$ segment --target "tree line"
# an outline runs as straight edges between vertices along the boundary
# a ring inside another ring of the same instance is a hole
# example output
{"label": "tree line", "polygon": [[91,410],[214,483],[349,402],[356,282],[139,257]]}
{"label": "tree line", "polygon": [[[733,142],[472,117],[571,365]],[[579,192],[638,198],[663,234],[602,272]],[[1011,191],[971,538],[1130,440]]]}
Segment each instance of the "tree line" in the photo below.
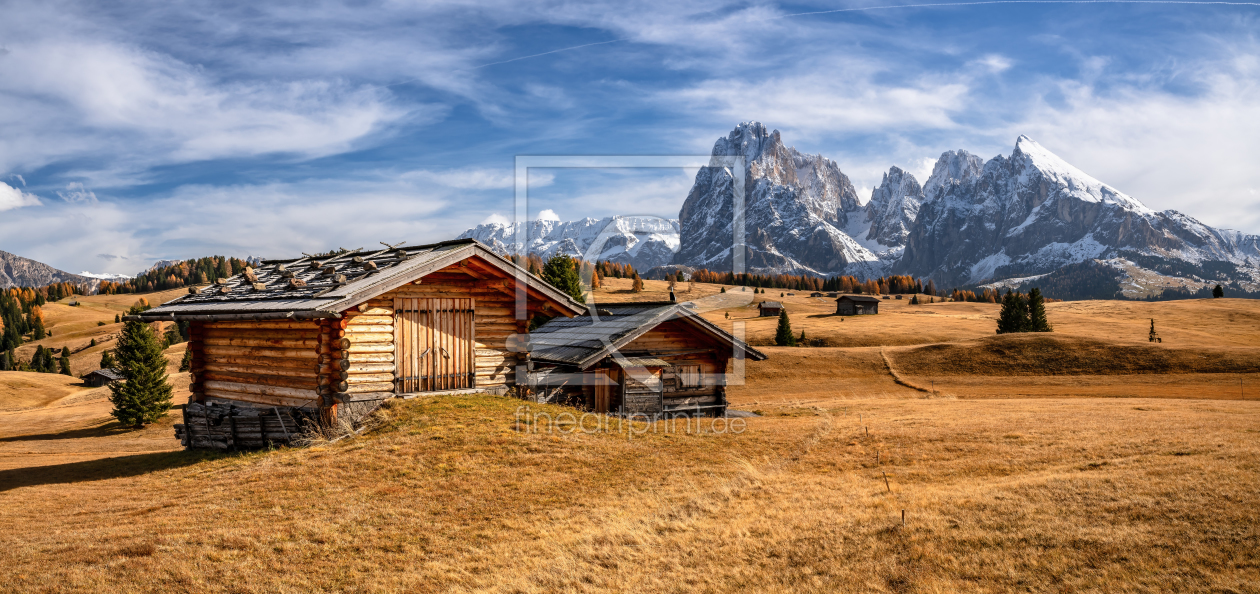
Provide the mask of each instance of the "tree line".
{"label": "tree line", "polygon": [[146,271],[127,281],[102,281],[98,288],[98,293],[107,295],[152,292],[179,288],[191,285],[211,283],[220,278],[227,278],[243,272],[249,263],[242,259],[215,255],[207,257],[186,260],[157,269]]}

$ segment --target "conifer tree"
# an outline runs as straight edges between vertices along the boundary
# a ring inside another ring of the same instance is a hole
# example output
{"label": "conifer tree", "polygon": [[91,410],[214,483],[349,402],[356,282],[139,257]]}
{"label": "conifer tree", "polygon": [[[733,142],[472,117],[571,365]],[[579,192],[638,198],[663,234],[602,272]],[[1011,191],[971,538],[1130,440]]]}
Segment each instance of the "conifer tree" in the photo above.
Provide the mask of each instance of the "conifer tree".
{"label": "conifer tree", "polygon": [[726,288],[724,287],[722,287],[720,291],[720,293],[726,293]]}
{"label": "conifer tree", "polygon": [[1007,294],[1003,297],[1002,308],[999,316],[997,334],[1025,332],[1028,326],[1028,306],[1022,294],[1012,292],[1009,288]]}
{"label": "conifer tree", "polygon": [[570,256],[563,254],[557,254],[548,259],[543,268],[541,276],[547,282],[563,292],[569,295],[575,300],[580,302],[584,300],[581,282],[574,260]]}
{"label": "conifer tree", "polygon": [[781,311],[776,332],[775,343],[778,346],[796,346],[796,339],[792,332],[789,318],[785,308]]}
{"label": "conifer tree", "polygon": [[68,376],[73,376],[70,367],[70,353],[68,347],[63,347],[59,363],[59,373]]}
{"label": "conifer tree", "polygon": [[806,346],[806,335],[803,328],[797,341],[797,346]]}
{"label": "conifer tree", "polygon": [[633,277],[632,292],[637,293],[642,292],[644,289],[643,281],[636,272]]}
{"label": "conifer tree", "polygon": [[179,371],[182,372],[190,371],[191,369],[192,354],[191,349],[186,349],[180,364]]}
{"label": "conifer tree", "polygon": [[103,351],[102,358],[100,362],[100,368],[105,369],[114,368],[116,364],[111,352],[109,349]]}
{"label": "conifer tree", "polygon": [[1213,298],[1224,298],[1224,291],[1222,285],[1217,284],[1212,291]]}
{"label": "conifer tree", "polygon": [[172,387],[167,380],[167,361],[162,353],[161,342],[148,324],[140,322],[126,322],[115,349],[118,359],[118,367],[125,381],[110,384],[111,395],[110,400],[114,407],[112,414],[119,422],[130,427],[139,428],[160,420],[172,406]]}
{"label": "conifer tree", "polygon": [[120,323],[121,321],[121,316],[120,314],[116,314],[115,318],[114,323]]}
{"label": "conifer tree", "polygon": [[1028,295],[1028,313],[1029,319],[1026,331],[1033,332],[1050,332],[1054,330],[1048,320],[1045,309],[1043,296],[1038,288],[1032,288]]}

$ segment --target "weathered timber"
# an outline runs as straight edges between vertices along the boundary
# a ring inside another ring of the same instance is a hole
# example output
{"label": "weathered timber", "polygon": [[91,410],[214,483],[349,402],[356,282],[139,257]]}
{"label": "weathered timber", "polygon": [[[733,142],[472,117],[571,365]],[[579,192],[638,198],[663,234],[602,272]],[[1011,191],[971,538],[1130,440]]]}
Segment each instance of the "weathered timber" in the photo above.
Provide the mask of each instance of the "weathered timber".
{"label": "weathered timber", "polygon": [[310,406],[314,402],[318,403],[318,395],[312,391],[310,397],[297,397],[260,394],[252,392],[243,392],[210,387],[205,387],[204,392],[206,397],[268,405],[273,406],[291,406],[295,407]]}
{"label": "weathered timber", "polygon": [[397,367],[392,363],[361,363],[359,364],[349,364],[347,371],[354,373],[393,373]]}
{"label": "weathered timber", "polygon": [[356,315],[348,314],[346,318],[348,322],[348,327],[363,325],[393,325],[393,317],[391,311],[391,315]]}
{"label": "weathered timber", "polygon": [[214,372],[221,372],[240,373],[256,375],[271,375],[291,377],[313,377],[313,370],[301,367],[279,367],[255,365],[237,365],[214,363],[208,363],[203,367],[203,371]]}
{"label": "weathered timber", "polygon": [[380,382],[391,382],[395,379],[392,373],[378,373],[374,374],[349,374],[346,380],[349,384]]}
{"label": "weathered timber", "polygon": [[351,384],[344,392],[347,393],[385,392],[392,392],[394,386],[392,382],[382,382],[378,383]]}
{"label": "weathered timber", "polygon": [[208,330],[229,329],[268,330],[315,330],[319,327],[316,320],[310,321],[276,321],[268,322],[264,321],[252,322],[246,321],[224,322],[207,322],[204,327]]}
{"label": "weathered timber", "polygon": [[206,390],[215,390],[249,394],[283,397],[308,400],[316,398],[318,394],[315,389],[300,389],[275,386],[255,385],[240,382],[218,381],[206,380],[204,384]]}
{"label": "weathered timber", "polygon": [[339,340],[346,341],[344,348],[348,348],[353,344],[376,343],[392,343],[394,338],[392,333],[380,332],[382,333],[364,333],[358,334],[348,333],[345,337]]}
{"label": "weathered timber", "polygon": [[319,355],[314,349],[286,349],[255,347],[242,347],[205,345],[205,351],[208,356],[264,357],[294,359],[317,359]]}
{"label": "weathered timber", "polygon": [[377,353],[370,353],[350,352],[344,360],[351,364],[362,363],[392,363],[396,361],[393,352]]}
{"label": "weathered timber", "polygon": [[363,393],[340,393],[332,395],[337,402],[358,402],[389,399],[395,397],[394,392],[365,392]]}
{"label": "weathered timber", "polygon": [[314,339],[308,340],[274,339],[228,338],[208,338],[203,341],[207,347],[223,346],[256,347],[298,349],[316,349],[319,345],[319,341]]}
{"label": "weathered timber", "polygon": [[394,327],[391,325],[359,325],[361,326],[350,325],[344,331],[348,337],[350,336],[367,333],[389,333],[394,331]]}
{"label": "weathered timber", "polygon": [[375,343],[351,344],[346,351],[353,354],[358,353],[393,353],[396,347],[392,343]]}

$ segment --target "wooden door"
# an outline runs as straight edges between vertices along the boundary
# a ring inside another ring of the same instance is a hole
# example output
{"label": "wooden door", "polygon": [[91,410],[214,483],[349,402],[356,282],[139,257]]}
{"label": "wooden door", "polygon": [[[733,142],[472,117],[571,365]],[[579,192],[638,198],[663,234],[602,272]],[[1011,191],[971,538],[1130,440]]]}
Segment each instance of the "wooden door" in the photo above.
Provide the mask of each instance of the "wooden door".
{"label": "wooden door", "polygon": [[595,387],[594,385],[595,403],[595,413],[606,413],[610,411],[615,388],[617,387],[616,376],[617,370],[613,369],[601,369],[594,372]]}
{"label": "wooden door", "polygon": [[473,299],[425,299],[395,298],[395,364],[396,389],[398,393],[408,393],[465,389],[475,387],[475,352],[473,347],[475,315]]}

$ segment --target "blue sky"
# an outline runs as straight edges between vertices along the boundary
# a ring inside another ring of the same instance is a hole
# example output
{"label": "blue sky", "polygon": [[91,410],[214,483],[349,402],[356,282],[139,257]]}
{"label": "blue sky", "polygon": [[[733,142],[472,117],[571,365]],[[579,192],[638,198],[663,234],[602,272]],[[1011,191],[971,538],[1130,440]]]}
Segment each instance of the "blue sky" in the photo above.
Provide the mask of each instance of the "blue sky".
{"label": "blue sky", "polygon": [[[676,0],[655,2],[267,2],[0,3],[0,248],[72,271],[134,273],[159,259],[217,254],[279,256],[305,251],[448,239],[484,220],[513,215],[512,166],[515,154],[705,154],[740,121],[757,120],[782,131],[786,144],[835,159],[865,197],[891,164],[925,178],[934,158],[959,147],[986,158],[1009,153],[1018,134],[1028,135],[1088,173],[1157,209],[1175,208],[1211,224],[1260,234],[1260,4],[1010,3],[881,8],[899,2],[728,3]],[[532,205],[567,219],[623,213],[675,215],[690,185],[689,171],[539,173]]]}

